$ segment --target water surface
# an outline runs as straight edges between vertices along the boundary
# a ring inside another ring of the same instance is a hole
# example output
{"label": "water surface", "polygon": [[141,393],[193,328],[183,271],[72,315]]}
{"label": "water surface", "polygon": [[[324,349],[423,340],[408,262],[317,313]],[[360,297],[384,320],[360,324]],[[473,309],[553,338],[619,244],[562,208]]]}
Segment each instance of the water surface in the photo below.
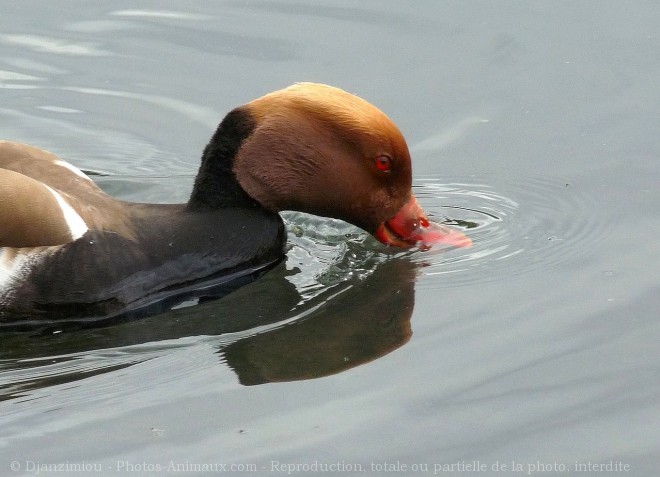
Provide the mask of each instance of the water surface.
{"label": "water surface", "polygon": [[[398,475],[471,475],[461,462],[487,466],[479,475],[521,475],[514,466],[534,475],[654,475],[660,467],[660,340],[659,155],[660,8],[654,2],[532,2],[236,2],[85,2],[69,0],[55,3],[24,1],[5,5],[0,23],[0,123],[3,137],[49,149],[89,172],[107,192],[126,200],[163,202],[186,201],[203,147],[223,115],[233,107],[296,81],[320,81],[340,86],[375,103],[400,125],[414,157],[414,191],[433,218],[464,228],[475,244],[471,249],[393,252],[348,224],[294,213],[284,215],[290,232],[287,261],[260,280],[219,301],[181,308],[164,315],[102,328],[0,336],[0,475],[35,475],[35,464],[88,463],[98,475],[160,475],[172,462],[183,475],[201,475],[190,464],[229,464],[262,476],[283,469],[305,476],[314,473],[313,464],[334,465],[334,475],[379,475],[391,464]],[[601,464],[620,471],[597,472]],[[82,475],[71,468],[57,475]]]}

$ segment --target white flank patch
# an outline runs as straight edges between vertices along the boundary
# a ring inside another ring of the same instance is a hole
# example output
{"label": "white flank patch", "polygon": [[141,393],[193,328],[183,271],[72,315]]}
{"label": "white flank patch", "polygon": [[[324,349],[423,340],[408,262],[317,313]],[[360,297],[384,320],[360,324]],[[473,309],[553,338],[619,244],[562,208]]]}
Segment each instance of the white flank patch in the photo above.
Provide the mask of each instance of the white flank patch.
{"label": "white flank patch", "polygon": [[47,186],[45,186],[52,194],[54,196],[60,207],[64,218],[69,228],[72,239],[75,240],[79,238],[87,232],[88,228],[85,222],[78,214],[64,199],[58,192]]}
{"label": "white flank patch", "polygon": [[62,160],[56,160],[54,163],[59,166],[63,167],[71,171],[77,175],[87,180],[91,181],[91,179],[79,169],[69,163]]}
{"label": "white flank patch", "polygon": [[7,283],[12,278],[13,270],[13,266],[16,260],[10,261],[12,262],[7,262],[4,257],[5,253],[4,249],[0,248],[0,293]]}
{"label": "white flank patch", "polygon": [[13,253],[17,249],[5,248],[0,248],[0,304],[2,304],[3,295],[10,291],[12,286],[16,281],[20,281],[23,276],[28,273],[35,264],[39,261],[44,254],[41,250],[27,253],[18,253],[12,260],[7,260],[5,256],[9,253]]}

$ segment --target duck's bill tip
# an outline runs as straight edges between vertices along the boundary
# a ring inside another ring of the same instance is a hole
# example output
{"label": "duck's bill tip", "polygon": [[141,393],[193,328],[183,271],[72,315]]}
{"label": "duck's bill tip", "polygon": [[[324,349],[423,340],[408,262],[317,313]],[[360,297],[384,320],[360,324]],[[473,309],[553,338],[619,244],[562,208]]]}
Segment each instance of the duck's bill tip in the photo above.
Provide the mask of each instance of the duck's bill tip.
{"label": "duck's bill tip", "polygon": [[374,235],[376,239],[387,245],[401,247],[410,247],[417,246],[427,249],[435,245],[450,247],[470,247],[472,243],[471,239],[457,229],[429,221],[413,195],[410,200],[391,218],[379,225]]}
{"label": "duck's bill tip", "polygon": [[462,232],[451,227],[431,222],[429,222],[429,226],[423,228],[415,235],[412,238],[418,246],[429,247],[436,245],[448,246],[460,248],[470,247],[472,244],[472,240]]}

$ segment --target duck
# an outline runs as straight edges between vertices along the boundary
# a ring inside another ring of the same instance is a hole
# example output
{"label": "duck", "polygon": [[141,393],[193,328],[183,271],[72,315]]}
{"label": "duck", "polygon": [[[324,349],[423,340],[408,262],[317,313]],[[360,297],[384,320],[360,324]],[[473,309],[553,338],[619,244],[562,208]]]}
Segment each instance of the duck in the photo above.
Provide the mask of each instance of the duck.
{"label": "duck", "polygon": [[371,103],[339,88],[317,83],[298,83],[265,95],[230,111],[222,120],[204,149],[188,202],[181,204],[153,204],[122,201],[104,193],[85,172],[49,152],[30,145],[0,140],[0,325],[13,323],[34,324],[64,320],[86,321],[112,317],[152,315],[194,298],[221,296],[257,279],[284,259],[287,236],[280,212],[290,210],[339,219],[355,225],[390,247],[470,246],[471,240],[460,230],[431,222],[412,193],[412,173],[410,153],[403,135],[391,119]]}

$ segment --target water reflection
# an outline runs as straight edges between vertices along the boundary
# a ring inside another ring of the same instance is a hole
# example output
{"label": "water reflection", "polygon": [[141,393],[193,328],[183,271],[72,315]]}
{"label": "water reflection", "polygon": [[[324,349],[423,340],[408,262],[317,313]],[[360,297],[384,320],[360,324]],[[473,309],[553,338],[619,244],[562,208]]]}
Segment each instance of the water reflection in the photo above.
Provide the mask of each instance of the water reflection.
{"label": "water reflection", "polygon": [[283,265],[252,285],[241,288],[224,299],[132,322],[42,336],[25,333],[8,334],[1,337],[0,368],[0,400],[22,396],[31,390],[74,381],[124,368],[164,355],[178,347],[210,344],[220,358],[217,363],[227,363],[244,385],[315,378],[332,374],[366,363],[391,352],[406,343],[412,334],[410,322],[414,304],[414,287],[417,265],[407,259],[393,259],[377,264],[368,277],[354,276],[304,301],[287,277],[291,272]]}
{"label": "water reflection", "polygon": [[219,353],[236,373],[241,383],[247,385],[316,378],[337,373],[379,358],[404,345],[412,334],[410,320],[414,305],[414,292],[415,266],[407,260],[390,260],[379,267],[361,283],[357,280],[344,288],[344,292],[309,317],[265,333],[247,337],[221,348]]}

